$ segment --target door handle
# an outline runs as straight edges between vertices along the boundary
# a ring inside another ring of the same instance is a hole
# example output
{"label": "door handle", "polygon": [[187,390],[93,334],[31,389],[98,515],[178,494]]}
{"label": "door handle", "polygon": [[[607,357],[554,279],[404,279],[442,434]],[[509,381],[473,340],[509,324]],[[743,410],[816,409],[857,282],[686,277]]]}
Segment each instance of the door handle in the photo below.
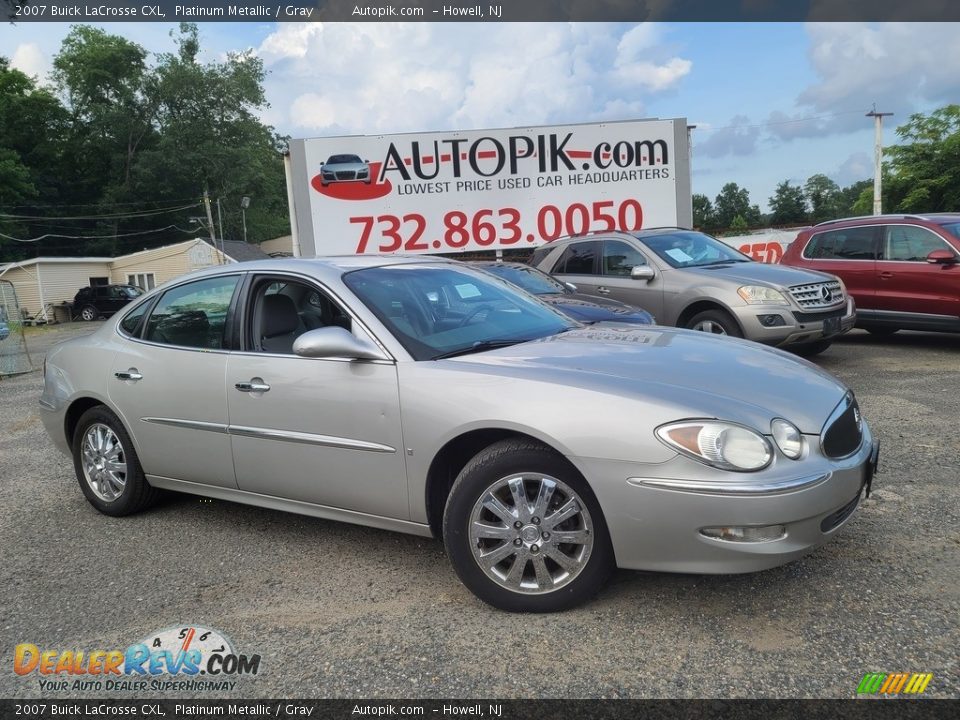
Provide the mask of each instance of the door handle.
{"label": "door handle", "polygon": [[603,287],[602,286],[597,288],[597,292],[598,294],[607,295],[611,292],[609,288]]}
{"label": "door handle", "polygon": [[114,373],[115,377],[122,380],[138,381],[142,379],[143,375],[135,368],[131,368],[126,371],[119,371]]}
{"label": "door handle", "polygon": [[895,276],[894,275],[893,273],[888,271],[883,271],[879,273],[879,277],[883,279],[889,279]]}
{"label": "door handle", "polygon": [[270,385],[264,383],[261,378],[254,378],[246,382],[239,382],[235,384],[235,388],[239,391],[244,392],[266,392],[270,390]]}

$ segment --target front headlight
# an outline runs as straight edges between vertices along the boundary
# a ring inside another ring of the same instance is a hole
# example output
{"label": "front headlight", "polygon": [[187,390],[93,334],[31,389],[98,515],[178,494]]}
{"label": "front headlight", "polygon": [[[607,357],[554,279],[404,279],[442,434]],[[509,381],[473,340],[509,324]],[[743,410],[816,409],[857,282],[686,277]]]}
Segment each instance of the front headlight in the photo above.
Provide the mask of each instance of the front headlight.
{"label": "front headlight", "polygon": [[793,459],[798,459],[802,455],[803,449],[803,441],[802,436],[798,428],[788,421],[781,418],[776,418],[771,423],[771,431],[775,442],[786,457]]}
{"label": "front headlight", "polygon": [[725,470],[747,472],[761,470],[769,465],[773,457],[773,450],[769,441],[761,434],[747,427],[729,422],[710,420],[695,420],[668,424],[657,428],[656,435],[664,443],[686,455],[714,467]]}
{"label": "front headlight", "polygon": [[737,292],[743,300],[749,304],[778,304],[787,305],[789,304],[785,296],[777,290],[765,286],[747,285],[739,288]]}

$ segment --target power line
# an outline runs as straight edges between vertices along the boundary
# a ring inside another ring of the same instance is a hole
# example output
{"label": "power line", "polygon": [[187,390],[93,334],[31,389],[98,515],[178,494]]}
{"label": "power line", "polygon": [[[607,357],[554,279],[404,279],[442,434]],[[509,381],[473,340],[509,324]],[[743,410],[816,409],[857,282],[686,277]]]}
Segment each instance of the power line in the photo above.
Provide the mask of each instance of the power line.
{"label": "power line", "polygon": [[144,217],[150,217],[199,207],[202,203],[197,203],[183,206],[132,213],[119,213],[98,215],[82,216],[58,216],[54,217],[46,216],[35,216],[0,213],[0,218],[33,221],[56,220],[111,220],[128,219]]}
{"label": "power line", "polygon": [[822,115],[802,118],[797,118],[753,124],[741,124],[716,127],[706,127],[701,124],[698,125],[698,133],[709,132],[730,129],[760,129],[775,126],[831,119],[848,115],[861,114],[862,110],[844,111]]}
{"label": "power line", "polygon": [[16,205],[0,205],[0,207],[13,209],[20,208],[35,208],[40,209],[49,208],[72,207],[116,207],[129,205],[152,204],[175,202],[175,203],[192,201],[197,198],[194,196],[182,198],[166,198],[162,200],[145,200],[107,203],[107,202],[80,203],[70,204],[43,204],[31,203]]}
{"label": "power line", "polygon": [[53,238],[77,240],[91,240],[120,238],[145,235],[160,232],[171,229],[175,229],[183,232],[192,233],[192,230],[186,230],[174,224],[150,230],[136,232],[93,236],[80,236],[49,233],[30,239],[19,238],[0,233],[0,238],[20,242],[29,243],[36,242],[49,238]]}

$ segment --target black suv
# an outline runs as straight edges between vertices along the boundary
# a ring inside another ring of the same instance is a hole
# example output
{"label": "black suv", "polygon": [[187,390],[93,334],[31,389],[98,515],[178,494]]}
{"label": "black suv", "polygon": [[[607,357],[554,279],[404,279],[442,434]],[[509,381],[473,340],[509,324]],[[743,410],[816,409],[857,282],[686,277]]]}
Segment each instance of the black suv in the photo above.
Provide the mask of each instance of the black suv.
{"label": "black suv", "polygon": [[77,293],[73,302],[73,315],[87,321],[97,320],[100,316],[109,316],[121,309],[132,300],[142,295],[144,291],[140,288],[132,285],[119,284],[115,285],[92,286],[81,288]]}

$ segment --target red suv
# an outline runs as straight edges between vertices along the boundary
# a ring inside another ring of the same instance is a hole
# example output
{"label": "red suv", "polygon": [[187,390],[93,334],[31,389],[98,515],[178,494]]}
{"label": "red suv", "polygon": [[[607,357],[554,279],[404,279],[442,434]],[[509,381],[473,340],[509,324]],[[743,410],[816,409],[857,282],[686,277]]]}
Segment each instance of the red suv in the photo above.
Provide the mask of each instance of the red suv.
{"label": "red suv", "polygon": [[781,264],[827,272],[840,277],[855,300],[857,309],[857,326],[876,334],[889,335],[900,329],[960,332],[960,213],[947,214],[899,215],[869,216],[824,222],[802,231],[784,253]]}

